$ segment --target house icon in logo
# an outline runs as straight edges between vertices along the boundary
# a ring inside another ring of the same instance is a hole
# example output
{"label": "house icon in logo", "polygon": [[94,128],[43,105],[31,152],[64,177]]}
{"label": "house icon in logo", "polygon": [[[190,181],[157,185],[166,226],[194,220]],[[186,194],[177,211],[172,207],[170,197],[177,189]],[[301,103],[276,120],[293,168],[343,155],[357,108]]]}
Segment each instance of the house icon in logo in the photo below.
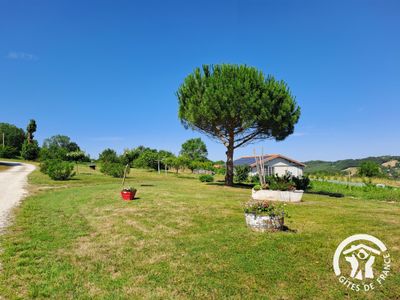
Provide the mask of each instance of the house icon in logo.
{"label": "house icon in logo", "polygon": [[381,251],[375,249],[364,244],[360,244],[356,245],[353,245],[349,248],[342,252],[346,261],[350,263],[351,269],[350,277],[360,280],[362,280],[365,278],[369,278],[370,279],[374,278],[373,269],[372,267],[375,261],[375,255],[380,255]]}

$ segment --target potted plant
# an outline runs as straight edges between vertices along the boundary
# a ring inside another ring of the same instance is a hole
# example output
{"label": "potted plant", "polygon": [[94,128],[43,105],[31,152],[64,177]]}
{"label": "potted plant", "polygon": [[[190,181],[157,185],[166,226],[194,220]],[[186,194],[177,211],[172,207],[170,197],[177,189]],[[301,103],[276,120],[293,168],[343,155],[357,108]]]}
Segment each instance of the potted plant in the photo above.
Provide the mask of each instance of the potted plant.
{"label": "potted plant", "polygon": [[259,231],[282,230],[284,225],[284,217],[288,215],[285,209],[286,205],[281,203],[276,203],[269,201],[259,201],[251,200],[244,205],[245,220],[248,227],[255,231]]}
{"label": "potted plant", "polygon": [[133,200],[137,191],[135,188],[131,187],[126,187],[128,188],[123,188],[121,191],[121,195],[124,200]]}

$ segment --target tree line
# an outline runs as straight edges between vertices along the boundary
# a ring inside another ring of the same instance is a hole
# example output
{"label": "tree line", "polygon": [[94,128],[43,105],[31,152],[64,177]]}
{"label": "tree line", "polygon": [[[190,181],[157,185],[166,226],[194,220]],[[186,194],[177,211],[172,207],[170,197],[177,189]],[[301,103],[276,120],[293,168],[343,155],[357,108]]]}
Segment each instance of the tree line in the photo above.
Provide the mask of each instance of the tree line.
{"label": "tree line", "polygon": [[108,148],[101,152],[98,159],[102,164],[102,170],[110,175],[117,177],[121,174],[123,169],[122,166],[128,165],[132,168],[143,168],[152,169],[160,171],[168,170],[172,170],[177,173],[181,170],[188,169],[192,171],[199,169],[217,172],[225,172],[224,162],[220,161],[214,162],[207,158],[208,152],[205,143],[199,138],[196,138],[188,140],[182,144],[181,149],[178,155],[166,150],[158,150],[143,146],[139,146],[131,149],[125,149],[121,155],[118,155],[115,150]]}

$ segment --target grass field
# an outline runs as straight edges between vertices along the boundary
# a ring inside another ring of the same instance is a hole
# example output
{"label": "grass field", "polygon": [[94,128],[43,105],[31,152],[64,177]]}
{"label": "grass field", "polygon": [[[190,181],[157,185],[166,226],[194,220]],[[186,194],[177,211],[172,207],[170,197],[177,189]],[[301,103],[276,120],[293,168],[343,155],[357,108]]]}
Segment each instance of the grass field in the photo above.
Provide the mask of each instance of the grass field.
{"label": "grass field", "polygon": [[[211,184],[200,183],[193,175],[160,174],[143,170],[132,170],[127,183],[138,188],[137,200],[126,203],[119,198],[120,180],[104,176],[81,166],[82,173],[68,182],[53,182],[36,170],[30,177],[34,194],[26,199],[16,211],[15,222],[1,239],[3,250],[1,254],[0,295],[7,299],[25,298],[84,299],[152,299],[221,298],[314,299],[363,298],[393,299],[400,295],[400,266],[396,258],[400,256],[400,204],[381,201],[344,198],[332,198],[320,195],[306,194],[303,203],[287,205],[291,217],[285,221],[289,228],[287,232],[263,233],[250,232],[245,225],[241,204],[250,198],[250,189],[224,187],[219,182]],[[332,257],[337,246],[344,238],[357,233],[368,233],[381,239],[387,245],[394,260],[392,273],[385,284],[369,294],[352,292],[339,284],[332,270]]]}
{"label": "grass field", "polygon": [[311,192],[318,193],[326,193],[341,194],[348,197],[351,197],[363,200],[379,200],[391,202],[393,201],[400,202],[400,188],[386,187],[384,188],[371,185],[362,187],[354,186],[349,186],[342,184],[318,181],[312,181],[312,188]]}
{"label": "grass field", "polygon": [[384,184],[388,186],[395,187],[400,187],[400,180],[390,179],[391,178],[377,177],[369,178],[365,177],[361,177],[353,176],[349,178],[348,176],[340,176],[336,175],[328,176],[321,176],[314,174],[312,174],[308,176],[312,179],[332,180],[336,180],[346,182],[350,179],[350,182],[357,182],[361,183],[366,182],[370,182],[373,184]]}

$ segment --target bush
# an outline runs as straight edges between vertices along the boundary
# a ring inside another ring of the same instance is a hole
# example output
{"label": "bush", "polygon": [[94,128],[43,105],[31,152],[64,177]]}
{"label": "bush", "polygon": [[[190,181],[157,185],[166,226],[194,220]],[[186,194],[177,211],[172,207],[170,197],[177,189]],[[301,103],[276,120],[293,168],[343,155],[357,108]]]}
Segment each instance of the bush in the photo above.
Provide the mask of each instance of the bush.
{"label": "bush", "polygon": [[249,180],[250,183],[256,184],[260,184],[260,179],[258,175],[250,175],[248,180]]}
{"label": "bush", "polygon": [[275,175],[266,177],[266,182],[270,190],[291,191],[296,189],[294,182],[292,180],[292,176],[288,175],[285,175],[281,177],[279,175],[275,174]]}
{"label": "bush", "polygon": [[22,146],[21,155],[23,159],[28,160],[35,160],[37,159],[39,155],[40,149],[36,140],[33,140],[32,143],[28,143],[28,141],[25,141]]}
{"label": "bush", "polygon": [[71,163],[59,160],[46,160],[41,163],[40,168],[41,172],[47,174],[51,179],[56,180],[67,180],[75,176],[75,172],[72,171],[74,167]]}
{"label": "bush", "polygon": [[242,182],[247,181],[248,177],[249,177],[249,173],[251,170],[249,166],[245,165],[240,165],[242,166],[236,166],[234,169],[234,178],[236,182]]}
{"label": "bush", "polygon": [[371,161],[366,161],[362,163],[361,164],[359,168],[358,173],[359,176],[374,177],[381,175],[381,172],[380,165],[375,162]]}
{"label": "bush", "polygon": [[[117,178],[122,178],[124,175],[125,167],[123,164],[119,163],[109,162],[105,162],[107,163],[103,163],[100,169],[101,172],[107,175]],[[127,173],[129,173],[130,169],[129,167],[127,170]]]}
{"label": "bush", "polygon": [[212,182],[214,181],[214,177],[212,175],[206,174],[201,175],[199,176],[199,180],[202,182]]}
{"label": "bush", "polygon": [[262,189],[261,185],[257,184],[252,188],[256,191],[258,191]]}
{"label": "bush", "polygon": [[306,191],[310,189],[311,187],[311,182],[309,177],[307,176],[304,176],[300,177],[293,177],[292,179],[295,185],[297,190],[301,190]]}
{"label": "bush", "polygon": [[18,152],[16,148],[9,146],[0,146],[0,157],[3,158],[13,158],[17,156],[18,154]]}
{"label": "bush", "polygon": [[49,160],[45,160],[41,161],[40,166],[40,170],[43,174],[47,174],[49,165],[55,162],[55,160],[47,159]]}

